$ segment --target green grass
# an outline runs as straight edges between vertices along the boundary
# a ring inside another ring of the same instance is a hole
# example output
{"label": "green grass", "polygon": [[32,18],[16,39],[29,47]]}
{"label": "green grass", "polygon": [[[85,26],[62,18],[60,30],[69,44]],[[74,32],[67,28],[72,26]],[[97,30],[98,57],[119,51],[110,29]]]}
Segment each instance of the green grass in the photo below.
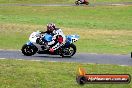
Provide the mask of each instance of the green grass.
{"label": "green grass", "polygon": [[[132,32],[131,30],[119,30],[121,31],[115,30],[105,30],[87,29],[83,30],[76,28],[67,28],[63,27],[62,29],[66,35],[69,34],[78,34],[80,35],[80,39],[75,43],[77,47],[77,52],[81,52],[98,53],[104,53],[123,54],[127,54],[131,52],[132,40],[131,41],[132,34],[131,36]],[[29,35],[34,31],[38,30],[42,30],[43,28],[43,26],[41,25],[30,25],[12,24],[1,24],[0,27],[1,27],[0,38],[0,49],[21,49],[22,45],[26,43],[28,40]],[[15,32],[14,30],[15,28]]]}
{"label": "green grass", "polygon": [[[52,4],[59,3],[64,3],[62,4],[67,3],[74,3],[74,0],[0,0],[0,2],[1,4],[6,3],[16,3],[14,4],[19,3],[34,3],[43,4],[41,3],[45,4],[49,3],[48,4],[54,3]],[[91,2],[129,2],[132,0],[88,0]]]}
{"label": "green grass", "polygon": [[128,84],[89,84],[82,86],[78,85],[76,82],[76,76],[78,69],[79,66],[83,67],[87,72],[89,74],[128,74],[132,75],[132,67],[130,66],[124,66],[110,65],[106,65],[88,64],[71,63],[53,62],[46,62],[40,61],[42,62],[29,61],[11,60],[0,60],[0,88],[39,88],[81,88],[79,87],[88,88],[118,88],[116,87],[123,88],[130,88],[132,87],[132,83]]}
{"label": "green grass", "polygon": [[47,23],[52,22],[56,23],[57,26],[63,29],[65,34],[79,34],[80,36],[80,40],[76,43],[78,51],[78,52],[103,53],[112,53],[127,54],[131,52],[132,40],[131,41],[132,34],[131,36],[132,30],[131,32],[132,26],[132,10],[131,12],[132,7],[131,6],[115,7],[24,7],[19,6],[17,7],[11,7],[13,8],[8,7],[4,8],[5,7],[0,7],[1,11],[0,12],[0,48],[3,49],[21,49],[22,45],[27,41],[29,36],[32,31],[40,30],[44,30],[44,27]]}
{"label": "green grass", "polygon": [[82,28],[99,29],[127,29],[131,30],[132,20],[132,10],[131,12],[132,7],[131,6],[115,7],[73,7],[75,6],[71,7],[23,7],[19,6],[17,7],[13,6],[15,7],[0,7],[0,22],[9,23],[13,23],[30,24],[45,25],[49,22],[55,22],[58,26],[65,27],[79,28],[84,29]]}

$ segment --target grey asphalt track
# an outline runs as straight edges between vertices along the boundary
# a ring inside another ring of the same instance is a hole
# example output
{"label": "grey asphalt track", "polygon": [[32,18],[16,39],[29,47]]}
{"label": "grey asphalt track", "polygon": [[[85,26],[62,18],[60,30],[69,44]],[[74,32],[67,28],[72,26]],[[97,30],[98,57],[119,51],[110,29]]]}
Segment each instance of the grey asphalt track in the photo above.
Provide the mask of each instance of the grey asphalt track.
{"label": "grey asphalt track", "polygon": [[[132,2],[99,2],[101,3],[97,2],[99,3],[91,3],[87,6],[93,7],[94,6],[114,6],[127,5],[132,5]],[[0,4],[0,6],[77,6],[74,4]],[[73,3],[74,3],[74,2],[73,1]],[[81,4],[81,6],[82,6],[82,5]]]}
{"label": "grey asphalt track", "polygon": [[123,65],[127,65],[132,66],[132,60],[130,56],[131,55],[121,55],[105,54],[93,54],[83,53],[79,53],[75,54],[72,58],[63,58],[59,56],[55,55],[48,55],[42,54],[38,54],[31,56],[25,56],[20,52],[22,51],[12,51],[0,50],[0,58],[2,59],[6,58],[11,59],[17,59],[32,60],[39,60],[46,61],[65,62],[71,62],[86,63],[106,64]]}

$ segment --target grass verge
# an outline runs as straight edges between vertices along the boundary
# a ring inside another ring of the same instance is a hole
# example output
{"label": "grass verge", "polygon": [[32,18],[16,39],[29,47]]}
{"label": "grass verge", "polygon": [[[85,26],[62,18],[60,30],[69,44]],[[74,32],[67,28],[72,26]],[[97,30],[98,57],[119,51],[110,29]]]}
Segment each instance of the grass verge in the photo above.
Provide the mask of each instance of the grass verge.
{"label": "grass verge", "polygon": [[130,84],[90,84],[82,86],[81,86],[77,84],[75,79],[78,67],[80,66],[86,69],[86,71],[90,74],[128,74],[132,75],[132,67],[130,66],[126,66],[108,65],[88,64],[71,63],[55,62],[47,62],[39,61],[41,62],[29,61],[11,60],[0,60],[0,88],[20,88],[18,87],[25,88],[64,88],[81,88],[79,87],[88,88],[95,88],[93,87],[100,88],[118,88],[116,87],[123,88],[131,88],[132,86],[131,82]]}
{"label": "grass verge", "polygon": [[[131,52],[132,40],[131,41],[132,34],[131,36],[132,32],[131,30],[105,30],[99,29],[101,30],[91,29],[84,29],[82,30],[78,28],[68,28],[62,27],[63,30],[66,35],[69,34],[76,34],[80,35],[80,39],[75,43],[77,47],[77,51],[79,52],[100,53],[111,53],[116,54],[114,53],[121,54],[129,54],[127,53]],[[0,48],[3,49],[21,49],[22,45],[26,43],[28,40],[29,35],[34,31],[38,30],[42,30],[43,28],[43,26],[41,25],[30,25],[12,24],[1,24],[0,27],[1,27],[0,34]]]}
{"label": "grass verge", "polygon": [[0,23],[13,23],[28,24],[41,25],[45,25],[50,22],[54,22],[57,25],[61,27],[79,28],[82,29],[86,28],[93,29],[108,29],[112,30],[116,29],[120,30],[123,29],[127,30],[131,30],[132,26],[132,10],[131,12],[132,6],[116,6],[110,7],[112,6],[104,7],[86,7],[88,6],[80,7],[73,6],[71,7],[38,7],[22,6],[18,6],[8,7],[8,5],[5,9],[5,7],[0,7]]}

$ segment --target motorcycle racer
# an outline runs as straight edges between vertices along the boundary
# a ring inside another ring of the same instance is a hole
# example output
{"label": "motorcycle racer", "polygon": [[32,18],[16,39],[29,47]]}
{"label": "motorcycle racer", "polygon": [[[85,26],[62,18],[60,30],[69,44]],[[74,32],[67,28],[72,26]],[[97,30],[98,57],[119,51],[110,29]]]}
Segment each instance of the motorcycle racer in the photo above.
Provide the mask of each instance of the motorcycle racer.
{"label": "motorcycle racer", "polygon": [[87,2],[87,0],[78,0],[82,3],[83,3]]}
{"label": "motorcycle racer", "polygon": [[47,24],[47,31],[41,33],[47,33],[52,35],[53,37],[52,36],[52,41],[46,43],[42,43],[47,45],[50,46],[51,46],[49,50],[51,53],[52,53],[59,48],[64,44],[65,44],[66,37],[65,36],[60,28],[56,28],[55,24],[53,23],[51,23]]}
{"label": "motorcycle racer", "polygon": [[79,0],[75,1],[76,6],[77,5],[84,4],[89,5],[89,1],[87,0]]}

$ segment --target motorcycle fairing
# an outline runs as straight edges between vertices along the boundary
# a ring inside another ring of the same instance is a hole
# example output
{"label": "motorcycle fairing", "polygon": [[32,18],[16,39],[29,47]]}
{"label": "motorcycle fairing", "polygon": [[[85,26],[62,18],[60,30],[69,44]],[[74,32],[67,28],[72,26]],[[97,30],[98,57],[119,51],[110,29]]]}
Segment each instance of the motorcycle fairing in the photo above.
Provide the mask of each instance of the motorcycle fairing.
{"label": "motorcycle fairing", "polygon": [[44,35],[43,39],[48,42],[52,41],[52,35],[50,34],[45,34],[45,37]]}
{"label": "motorcycle fairing", "polygon": [[29,41],[25,44],[33,46],[33,43]]}
{"label": "motorcycle fairing", "polygon": [[70,44],[77,41],[79,39],[79,35],[70,35],[66,36],[66,42],[69,42]]}

